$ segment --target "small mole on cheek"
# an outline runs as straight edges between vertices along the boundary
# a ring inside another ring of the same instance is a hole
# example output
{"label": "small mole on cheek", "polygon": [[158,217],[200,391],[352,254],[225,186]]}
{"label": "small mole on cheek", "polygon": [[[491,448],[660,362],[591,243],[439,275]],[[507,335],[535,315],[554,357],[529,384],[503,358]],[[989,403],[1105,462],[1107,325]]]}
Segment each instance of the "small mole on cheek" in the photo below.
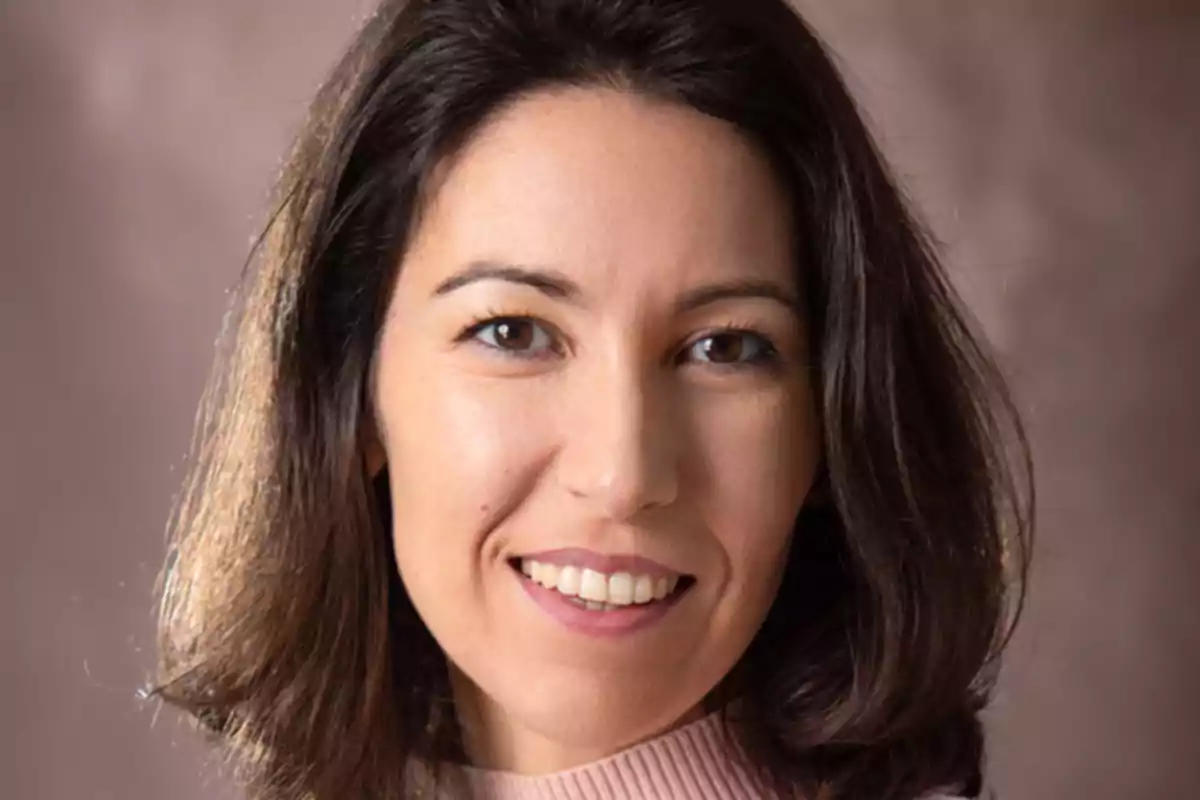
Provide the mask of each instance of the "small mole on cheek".
{"label": "small mole on cheek", "polygon": [[485,503],[480,506],[480,513],[486,514],[489,512],[490,508],[489,504]]}

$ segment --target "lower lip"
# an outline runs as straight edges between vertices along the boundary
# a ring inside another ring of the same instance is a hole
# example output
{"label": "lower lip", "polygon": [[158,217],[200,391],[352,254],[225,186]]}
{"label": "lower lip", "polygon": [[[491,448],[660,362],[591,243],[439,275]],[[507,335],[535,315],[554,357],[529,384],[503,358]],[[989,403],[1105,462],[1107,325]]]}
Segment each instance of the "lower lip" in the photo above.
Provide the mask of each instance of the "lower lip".
{"label": "lower lip", "polygon": [[587,635],[602,637],[615,637],[631,634],[654,624],[672,609],[683,592],[677,592],[665,599],[606,611],[593,611],[577,604],[560,593],[536,583],[520,573],[515,573],[526,593],[542,610],[572,631]]}

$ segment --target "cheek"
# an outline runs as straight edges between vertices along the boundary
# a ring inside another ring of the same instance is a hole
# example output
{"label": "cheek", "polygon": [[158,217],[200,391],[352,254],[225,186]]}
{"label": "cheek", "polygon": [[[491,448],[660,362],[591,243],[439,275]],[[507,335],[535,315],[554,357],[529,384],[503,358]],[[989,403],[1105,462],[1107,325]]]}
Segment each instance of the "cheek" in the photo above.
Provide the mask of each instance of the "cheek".
{"label": "cheek", "polygon": [[429,593],[478,592],[479,552],[492,522],[519,497],[545,436],[532,423],[538,411],[527,395],[519,398],[475,378],[444,375],[412,365],[405,374],[396,371],[379,381],[377,400],[390,479],[393,511],[393,530],[398,567],[417,603],[429,583]]}
{"label": "cheek", "polygon": [[772,602],[789,546],[791,533],[799,510],[813,482],[820,454],[818,426],[804,395],[784,397],[783,393],[729,413],[707,415],[698,420],[698,441],[704,451],[699,463],[703,465],[705,515],[727,561],[727,598],[738,606],[737,615],[761,616]]}
{"label": "cheek", "polygon": [[779,393],[760,398],[732,400],[728,405],[709,408],[696,415],[696,440],[701,451],[700,461],[706,473],[702,478],[718,499],[721,516],[746,517],[762,521],[793,519],[813,479],[820,454],[819,433],[814,415],[804,393]]}

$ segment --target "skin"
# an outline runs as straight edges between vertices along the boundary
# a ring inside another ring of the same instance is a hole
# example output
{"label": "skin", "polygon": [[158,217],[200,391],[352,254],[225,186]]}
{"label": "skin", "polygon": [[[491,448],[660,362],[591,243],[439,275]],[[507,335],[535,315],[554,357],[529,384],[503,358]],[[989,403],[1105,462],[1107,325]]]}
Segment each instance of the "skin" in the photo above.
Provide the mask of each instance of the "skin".
{"label": "skin", "polygon": [[[373,381],[379,460],[390,468],[397,567],[419,613],[448,657],[468,756],[476,766],[540,775],[589,763],[699,716],[703,699],[743,655],[775,597],[795,517],[812,482],[819,455],[819,436],[803,325],[788,200],[765,159],[733,126],[697,112],[611,89],[572,88],[528,94],[502,109],[437,174],[404,261],[381,338]],[[511,558],[562,547],[645,556],[696,579],[692,588],[654,625],[619,637],[592,637],[566,628],[526,596]],[[461,279],[480,261],[535,271],[554,285],[529,286],[515,273]],[[701,290],[732,285],[752,288],[683,306]],[[485,323],[491,317],[520,318],[501,326]]]}

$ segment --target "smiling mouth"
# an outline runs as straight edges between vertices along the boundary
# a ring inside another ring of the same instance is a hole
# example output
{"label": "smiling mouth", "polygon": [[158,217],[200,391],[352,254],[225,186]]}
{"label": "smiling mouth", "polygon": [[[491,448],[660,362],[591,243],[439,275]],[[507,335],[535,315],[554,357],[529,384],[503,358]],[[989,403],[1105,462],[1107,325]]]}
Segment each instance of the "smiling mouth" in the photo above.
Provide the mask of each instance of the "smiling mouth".
{"label": "smiling mouth", "polygon": [[645,573],[622,572],[606,573],[583,567],[545,563],[529,558],[514,558],[509,561],[510,566],[527,580],[557,593],[570,603],[590,611],[609,612],[675,601],[696,583],[695,578],[687,574],[653,575]]}

